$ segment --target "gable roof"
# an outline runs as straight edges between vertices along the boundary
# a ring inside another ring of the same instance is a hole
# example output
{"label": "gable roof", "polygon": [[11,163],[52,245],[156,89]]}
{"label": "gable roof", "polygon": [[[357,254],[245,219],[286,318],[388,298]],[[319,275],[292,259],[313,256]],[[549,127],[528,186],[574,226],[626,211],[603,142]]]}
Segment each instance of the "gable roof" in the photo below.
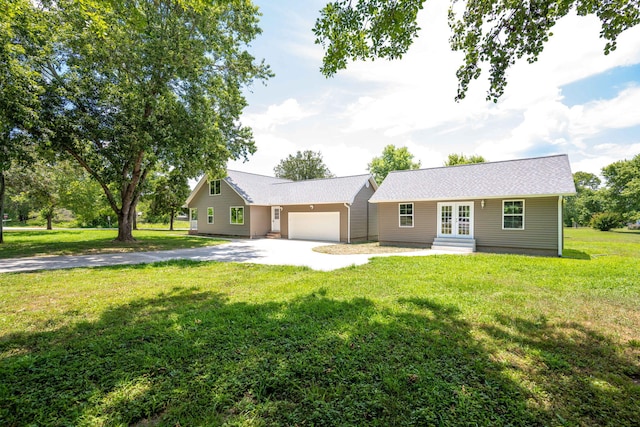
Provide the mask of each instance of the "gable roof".
{"label": "gable roof", "polygon": [[390,172],[371,199],[371,203],[384,202],[447,200],[481,198],[522,197],[560,195],[575,195],[575,187],[567,154],[544,157],[463,165],[426,169]]}
{"label": "gable roof", "polygon": [[[360,190],[367,184],[372,185],[375,191],[377,186],[373,177],[369,174],[345,177],[296,181],[237,171],[227,170],[227,176],[223,180],[249,205],[284,205],[307,204],[353,203]],[[187,206],[195,196],[208,181],[205,175],[194,189],[186,202]]]}

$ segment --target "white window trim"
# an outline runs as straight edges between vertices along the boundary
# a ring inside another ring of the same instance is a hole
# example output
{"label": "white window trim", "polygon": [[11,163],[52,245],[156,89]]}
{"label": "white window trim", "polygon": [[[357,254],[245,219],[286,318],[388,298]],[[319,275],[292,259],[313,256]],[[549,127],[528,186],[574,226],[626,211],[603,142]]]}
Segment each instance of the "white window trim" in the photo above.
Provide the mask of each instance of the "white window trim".
{"label": "white window trim", "polygon": [[[399,203],[398,206],[398,224],[399,228],[414,228],[415,222],[415,206],[413,202],[407,202],[405,203]],[[402,205],[411,205],[411,214],[400,214],[401,210],[400,206]],[[403,217],[403,216],[407,217],[411,216],[411,224],[410,226],[406,225],[402,225],[401,221],[401,217]]]}
{"label": "white window trim", "polygon": [[[207,223],[210,224],[214,224],[215,222],[214,217],[215,211],[214,207],[208,207],[207,210]],[[210,216],[209,213],[209,209],[211,209],[212,214]]]}
{"label": "white window trim", "polygon": [[[221,194],[221,180],[217,179],[209,182],[209,196],[217,196]],[[219,183],[219,192],[217,193],[212,193],[212,183],[214,183],[217,182]]]}
{"label": "white window trim", "polygon": [[[502,226],[502,230],[509,231],[521,231],[525,230],[525,211],[526,213],[525,200],[523,199],[509,199],[507,200],[502,200],[502,211],[501,216]],[[506,201],[507,202],[522,202],[522,227],[520,228],[505,228],[505,221],[504,223],[505,215],[504,209]]]}
{"label": "white window trim", "polygon": [[[230,225],[244,225],[244,206],[231,206],[230,209],[229,214],[230,212],[229,222],[230,220]],[[233,217],[232,214],[232,210],[234,209],[242,209],[242,223],[237,223],[232,222]]]}

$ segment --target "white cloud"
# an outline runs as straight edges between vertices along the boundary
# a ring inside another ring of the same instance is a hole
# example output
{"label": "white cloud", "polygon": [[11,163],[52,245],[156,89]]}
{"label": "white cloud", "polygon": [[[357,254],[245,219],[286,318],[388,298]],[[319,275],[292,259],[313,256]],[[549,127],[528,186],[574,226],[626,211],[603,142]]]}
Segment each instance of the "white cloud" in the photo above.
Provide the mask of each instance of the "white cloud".
{"label": "white cloud", "polygon": [[577,137],[581,137],[594,135],[608,129],[614,129],[625,128],[640,125],[640,87],[631,87],[620,91],[615,98],[608,100],[600,100],[590,102],[584,105],[576,106],[571,109],[571,123],[570,127],[571,133]]}
{"label": "white cloud", "polygon": [[260,113],[246,114],[243,118],[243,122],[255,130],[273,130],[278,126],[285,125],[292,122],[301,120],[317,114],[310,109],[306,109],[301,106],[296,99],[290,98],[277,105],[270,105],[264,113]]}

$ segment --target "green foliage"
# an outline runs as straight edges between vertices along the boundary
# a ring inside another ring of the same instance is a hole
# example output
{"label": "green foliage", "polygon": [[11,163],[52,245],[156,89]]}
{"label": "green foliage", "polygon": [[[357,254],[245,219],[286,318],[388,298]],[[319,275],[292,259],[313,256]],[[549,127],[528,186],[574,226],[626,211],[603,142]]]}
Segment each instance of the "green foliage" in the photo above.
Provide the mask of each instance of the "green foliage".
{"label": "green foliage", "polygon": [[18,122],[22,129],[60,152],[68,153],[99,183],[119,223],[119,240],[131,240],[131,225],[148,173],[159,168],[166,172],[177,168],[189,177],[222,171],[229,159],[244,158],[255,150],[251,130],[238,122],[246,102],[241,90],[255,80],[268,78],[271,74],[267,66],[257,62],[245,49],[259,32],[257,8],[246,0],[215,2],[196,0],[184,2],[162,1],[154,2],[98,1],[82,2],[65,0],[57,2],[25,3],[30,6],[14,16],[10,23],[33,20],[37,13],[52,33],[40,41],[39,49],[46,54],[32,65],[29,54],[18,59],[45,82],[37,123]]}
{"label": "green foliage", "polygon": [[610,205],[610,209],[627,219],[640,215],[640,153],[630,160],[623,160],[610,164],[601,170],[606,182],[606,196]]}
{"label": "green foliage", "polygon": [[151,200],[147,218],[153,222],[170,222],[170,230],[173,230],[173,223],[176,213],[180,211],[190,193],[187,179],[175,170],[167,175],[161,175],[156,177],[152,183],[152,191]]}
{"label": "green foliage", "polygon": [[602,212],[594,215],[591,220],[590,225],[595,229],[602,231],[608,231],[612,229],[621,227],[623,222],[622,218],[619,214],[611,212]]}
{"label": "green foliage", "polygon": [[[502,0],[460,2],[451,0],[448,22],[452,32],[450,43],[453,50],[462,52],[465,60],[456,73],[459,83],[457,100],[463,99],[472,80],[479,78],[483,67],[488,66],[490,86],[486,97],[495,101],[503,94],[506,83],[506,70],[523,56],[530,63],[535,62],[552,34],[551,29],[559,19],[575,10],[580,16],[595,15],[600,19],[602,27],[600,36],[607,40],[604,50],[605,55],[615,49],[618,34],[640,23],[640,4],[635,0],[596,2],[589,0],[518,2]],[[424,0],[356,0],[338,0],[328,4],[323,8],[314,28],[317,43],[323,46],[325,53],[321,70],[324,75],[331,76],[341,69],[346,68],[348,61],[381,58],[394,59],[402,57],[418,34],[417,13],[423,8]]]}
{"label": "green foliage", "polygon": [[378,157],[374,157],[368,165],[368,170],[374,177],[377,183],[380,184],[391,171],[402,170],[412,170],[420,168],[420,162],[413,162],[414,156],[408,151],[407,147],[399,147],[397,148],[391,144],[386,146],[383,150],[382,156]]}
{"label": "green foliage", "polygon": [[308,149],[303,152],[299,151],[295,155],[290,155],[281,161],[274,169],[275,176],[279,178],[289,179],[295,181],[314,179],[330,178],[334,176],[324,163],[321,152],[315,152]]}
{"label": "green foliage", "polygon": [[601,181],[595,174],[578,171],[573,176],[577,194],[566,198],[564,209],[564,222],[566,226],[571,226],[575,225],[586,226],[590,224],[592,218],[595,214],[603,212],[607,203],[605,197],[605,192],[599,188]]}
{"label": "green foliage", "polygon": [[0,342],[0,419],[2,425],[416,425],[586,425],[632,425],[640,416],[638,351],[640,270],[634,267],[640,258],[640,233],[601,233],[586,229],[567,231],[568,250],[584,255],[583,260],[483,254],[473,256],[389,257],[375,259],[371,264],[327,273],[300,268],[227,263],[170,262],[148,265],[3,275],[0,318],[4,319]]}
{"label": "green foliage", "polygon": [[448,155],[448,159],[444,162],[444,166],[452,166],[466,164],[484,163],[486,161],[484,157],[479,155],[472,155],[468,156],[461,154],[452,153]]}

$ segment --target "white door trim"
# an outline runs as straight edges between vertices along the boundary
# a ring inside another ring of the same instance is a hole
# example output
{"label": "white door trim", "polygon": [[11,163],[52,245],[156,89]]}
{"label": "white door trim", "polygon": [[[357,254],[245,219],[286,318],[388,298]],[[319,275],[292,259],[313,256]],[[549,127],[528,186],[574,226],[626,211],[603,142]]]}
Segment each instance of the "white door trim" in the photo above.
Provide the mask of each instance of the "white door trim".
{"label": "white door trim", "polygon": [[[460,202],[438,202],[437,207],[437,237],[467,238],[472,239],[474,235],[474,201],[462,201]],[[447,233],[443,232],[443,218],[442,211],[445,206],[451,206],[451,222],[450,226],[451,232]],[[464,219],[459,208],[467,205],[469,209],[468,234],[464,234],[463,230],[466,228]]]}
{"label": "white door trim", "polygon": [[282,210],[280,206],[272,206],[271,209],[271,218],[272,222],[271,231],[274,232],[280,232],[281,230],[281,210]]}

